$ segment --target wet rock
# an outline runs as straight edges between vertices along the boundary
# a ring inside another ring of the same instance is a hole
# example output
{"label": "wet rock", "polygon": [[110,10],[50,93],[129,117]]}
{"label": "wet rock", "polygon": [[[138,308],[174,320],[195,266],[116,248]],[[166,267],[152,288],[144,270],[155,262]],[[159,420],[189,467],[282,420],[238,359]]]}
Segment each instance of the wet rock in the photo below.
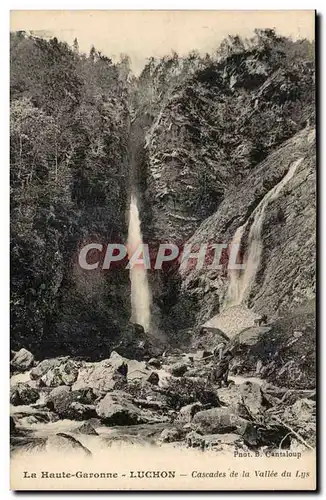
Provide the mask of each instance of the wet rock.
{"label": "wet rock", "polygon": [[15,406],[20,405],[28,405],[34,403],[39,399],[39,395],[38,391],[34,389],[27,384],[22,383],[18,383],[10,389],[10,403]]}
{"label": "wet rock", "polygon": [[[44,387],[56,387],[62,385],[71,386],[77,379],[79,371],[78,366],[74,361],[68,359],[67,361],[64,359],[51,368],[48,368],[49,364],[42,367],[39,373],[46,368],[46,371],[39,380]],[[37,377],[33,373],[32,377]]]}
{"label": "wet rock", "polygon": [[83,420],[97,417],[97,414],[94,405],[84,404],[77,401],[76,402],[72,402],[69,408],[69,414],[76,420]]}
{"label": "wet rock", "polygon": [[226,433],[234,432],[242,435],[250,425],[251,423],[233,413],[227,408],[212,408],[212,409],[201,411],[195,414],[190,425],[192,429],[203,434]]}
{"label": "wet rock", "polygon": [[259,384],[253,383],[249,381],[242,384],[239,387],[242,403],[248,408],[249,414],[255,417],[263,412],[271,406],[268,402]]}
{"label": "wet rock", "polygon": [[80,434],[91,435],[98,435],[98,434],[94,427],[88,422],[84,422],[81,426],[77,427],[74,431],[74,433]]}
{"label": "wet rock", "polygon": [[120,426],[137,424],[144,421],[141,416],[141,412],[133,403],[130,395],[122,391],[115,391],[110,393],[109,393],[100,401],[96,407],[96,412],[103,422],[107,424]]}
{"label": "wet rock", "polygon": [[127,383],[137,380],[147,380],[152,372],[146,367],[146,363],[121,357],[117,352],[113,351],[111,354],[110,359],[104,360],[98,363],[86,363],[80,368],[78,378],[73,387],[74,391],[84,388],[91,387],[97,396],[104,396],[107,392],[115,390],[124,390]]}
{"label": "wet rock", "polygon": [[169,406],[173,409],[179,410],[184,406],[193,403],[199,402],[205,405],[208,404],[213,407],[220,406],[220,401],[216,389],[211,385],[206,383],[206,381],[198,378],[187,378],[189,377],[175,378],[172,377],[166,381],[166,385],[164,389],[164,393],[167,398]]}
{"label": "wet rock", "polygon": [[27,414],[23,413],[15,415],[19,424],[23,427],[28,427],[35,424],[42,424],[49,423],[51,420],[49,413],[43,412],[36,412],[38,413]]}
{"label": "wet rock", "polygon": [[193,418],[195,414],[203,409],[203,405],[199,402],[197,402],[185,406],[181,408],[176,420],[176,423],[181,424],[186,424],[190,422]]}
{"label": "wet rock", "polygon": [[32,380],[36,380],[40,378],[44,375],[50,370],[53,369],[61,364],[68,359],[67,357],[63,358],[62,357],[60,358],[56,358],[46,359],[40,362],[36,367],[32,368],[31,372],[30,373],[30,377]]}
{"label": "wet rock", "polygon": [[185,431],[184,433],[181,429],[173,428],[169,428],[171,429],[164,429],[161,434],[159,438],[159,441],[163,443],[169,443],[179,441],[183,439],[185,435]]}
{"label": "wet rock", "polygon": [[161,362],[159,359],[155,358],[151,358],[147,363],[148,366],[152,368],[157,368],[157,369],[161,368],[162,363]]}
{"label": "wet rock", "polygon": [[64,385],[70,386],[71,385],[77,380],[79,371],[77,364],[71,360],[68,360],[67,362],[61,365],[60,366],[60,372],[62,380]]}
{"label": "wet rock", "polygon": [[11,366],[18,371],[23,372],[30,369],[33,365],[34,361],[34,357],[33,354],[26,349],[22,348],[17,352],[15,354],[11,361]]}
{"label": "wet rock", "polygon": [[42,376],[40,380],[39,381],[39,385],[42,387],[57,387],[63,385],[65,385],[62,378],[59,368],[60,367],[57,367],[50,370],[48,370],[46,374]]}
{"label": "wet rock", "polygon": [[301,423],[305,423],[310,422],[313,418],[315,414],[316,409],[316,405],[314,401],[310,399],[299,399],[290,407],[286,409],[282,417],[289,421],[295,421]]}
{"label": "wet rock", "polygon": [[204,436],[194,431],[190,431],[186,436],[185,440],[188,447],[192,447],[196,448],[198,447],[203,449],[205,446],[205,441]]}
{"label": "wet rock", "polygon": [[77,391],[72,391],[70,387],[66,386],[61,386],[52,390],[47,397],[46,402],[48,407],[53,410],[62,418],[77,420],[82,420],[96,416],[95,407],[89,403],[90,399],[89,392]]}
{"label": "wet rock", "polygon": [[188,365],[187,364],[183,362],[178,362],[180,363],[176,363],[168,367],[167,369],[173,376],[177,377],[181,377],[185,374],[188,369]]}
{"label": "wet rock", "polygon": [[49,437],[47,441],[46,446],[47,451],[52,452],[56,452],[64,454],[71,452],[76,453],[83,456],[90,456],[93,454],[75,438],[65,433],[58,433],[55,435]]}

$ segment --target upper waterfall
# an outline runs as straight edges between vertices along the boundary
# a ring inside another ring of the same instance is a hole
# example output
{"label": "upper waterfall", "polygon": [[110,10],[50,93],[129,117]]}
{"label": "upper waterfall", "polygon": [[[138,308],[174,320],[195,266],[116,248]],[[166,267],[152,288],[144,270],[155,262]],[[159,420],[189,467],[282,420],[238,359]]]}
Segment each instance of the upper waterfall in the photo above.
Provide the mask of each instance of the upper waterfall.
{"label": "upper waterfall", "polygon": [[259,269],[263,247],[262,242],[262,232],[265,210],[269,203],[277,199],[281,191],[293,176],[297,168],[304,159],[300,158],[292,163],[288,171],[281,181],[277,184],[265,195],[246,222],[236,230],[231,244],[237,244],[241,246],[242,237],[249,222],[253,216],[253,221],[249,232],[246,256],[245,268],[243,271],[235,270],[231,270],[229,275],[230,281],[225,303],[226,307],[242,304],[248,297],[252,284],[255,280],[256,274]]}

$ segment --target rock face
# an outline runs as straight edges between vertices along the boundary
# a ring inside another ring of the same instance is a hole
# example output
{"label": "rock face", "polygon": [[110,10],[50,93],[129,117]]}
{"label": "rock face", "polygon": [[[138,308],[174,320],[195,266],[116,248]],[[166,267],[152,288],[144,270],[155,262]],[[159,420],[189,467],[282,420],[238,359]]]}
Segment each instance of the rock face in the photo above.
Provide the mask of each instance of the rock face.
{"label": "rock face", "polygon": [[39,395],[38,391],[34,389],[27,384],[21,383],[11,387],[10,392],[10,403],[16,406],[19,405],[27,405],[35,403],[39,399]]}
{"label": "rock face", "polygon": [[276,385],[301,389],[314,389],[316,382],[316,348],[315,301],[311,301],[295,309],[273,322],[267,327],[261,327],[247,330],[232,339],[232,347],[235,357],[232,368],[238,373],[255,374],[259,363],[259,375]]}
{"label": "rock face", "polygon": [[67,386],[60,386],[51,391],[47,398],[47,406],[52,409],[63,419],[82,420],[96,416],[95,408],[92,404],[95,398],[91,390],[83,391],[71,390],[71,388]]}
{"label": "rock face", "polygon": [[22,372],[27,370],[31,368],[33,366],[34,360],[34,355],[26,349],[24,347],[17,352],[16,352],[12,360],[11,361],[11,367],[17,370]]}
{"label": "rock face", "polygon": [[[80,369],[78,377],[73,386],[74,391],[88,387],[92,388],[95,394],[104,396],[108,391],[117,390],[123,390],[126,384],[134,380],[147,380],[151,375],[152,371],[146,367],[146,363],[128,359],[121,356],[117,353],[113,351],[109,359],[96,363],[84,363]],[[157,381],[157,379],[154,375],[151,380],[152,382]]]}
{"label": "rock face", "polygon": [[196,413],[192,420],[191,427],[198,432],[198,431],[202,434],[207,434],[226,433],[235,432],[242,435],[250,425],[250,423],[244,419],[234,414],[227,408],[214,408]]}
{"label": "rock face", "polygon": [[99,403],[96,408],[97,415],[108,425],[133,425],[142,422],[140,410],[133,404],[131,396],[121,391],[114,391],[107,394]]}
{"label": "rock face", "polygon": [[[306,301],[314,298],[315,290],[315,219],[316,215],[315,192],[316,186],[314,129],[306,128],[290,139],[250,172],[240,185],[229,189],[216,213],[202,223],[188,242],[192,244],[207,243],[214,234],[215,241],[230,244],[238,227],[244,224],[265,194],[284,177],[292,162],[303,158],[294,176],[280,193],[278,198],[267,206],[265,211],[262,234],[262,251],[261,264],[251,288],[248,304],[257,313],[266,313],[268,317],[293,309]],[[199,325],[212,315],[211,305],[214,297],[223,305],[229,281],[226,275],[219,274],[216,278],[212,278],[209,271],[189,269],[182,272],[182,293],[192,297],[197,307],[196,320]]]}

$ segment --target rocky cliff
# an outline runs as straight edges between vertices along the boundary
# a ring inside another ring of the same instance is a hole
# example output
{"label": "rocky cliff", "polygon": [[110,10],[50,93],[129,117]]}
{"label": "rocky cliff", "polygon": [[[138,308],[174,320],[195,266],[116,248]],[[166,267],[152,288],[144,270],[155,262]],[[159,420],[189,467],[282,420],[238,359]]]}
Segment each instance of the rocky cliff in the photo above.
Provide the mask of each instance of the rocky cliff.
{"label": "rocky cliff", "polygon": [[[250,219],[255,208],[270,189],[284,177],[292,162],[303,158],[294,175],[275,201],[270,202],[266,209],[262,231],[262,253],[261,262],[248,298],[248,305],[257,312],[266,313],[270,316],[293,309],[302,303],[313,298],[315,294],[315,216],[316,212],[315,139],[314,129],[306,128],[285,143],[256,167],[244,181],[234,187],[227,193],[217,211],[203,222],[187,243],[197,244],[211,241],[213,236],[216,242],[230,243],[238,227]],[[217,272],[193,269],[182,271],[182,293],[192,295],[198,307],[197,318],[198,323],[209,318],[216,310],[216,304],[223,304],[229,283],[228,276],[224,276]],[[248,230],[244,236],[248,236]]]}
{"label": "rocky cliff", "polygon": [[[267,30],[244,42],[237,37],[231,38],[220,48],[215,57],[196,60],[188,74],[182,74],[177,84],[166,72],[165,86],[160,88],[161,106],[157,98],[155,117],[145,133],[144,144],[144,161],[146,173],[146,183],[143,201],[150,214],[144,221],[144,229],[150,240],[175,242],[183,247],[185,243],[196,245],[204,243],[231,243],[237,229],[246,224],[241,243],[241,251],[244,256],[248,255],[249,234],[257,208],[287,174],[293,162],[299,163],[293,176],[273,199],[267,203],[261,218],[261,250],[260,261],[246,298],[246,306],[272,318],[313,298],[315,293],[315,198],[314,73],[313,46],[305,41],[293,42],[278,36],[272,31]],[[175,331],[199,325],[220,311],[225,303],[230,277],[225,271],[197,270],[193,267],[184,271],[170,270],[168,277],[163,274],[152,283],[154,299],[160,308],[162,328]]]}

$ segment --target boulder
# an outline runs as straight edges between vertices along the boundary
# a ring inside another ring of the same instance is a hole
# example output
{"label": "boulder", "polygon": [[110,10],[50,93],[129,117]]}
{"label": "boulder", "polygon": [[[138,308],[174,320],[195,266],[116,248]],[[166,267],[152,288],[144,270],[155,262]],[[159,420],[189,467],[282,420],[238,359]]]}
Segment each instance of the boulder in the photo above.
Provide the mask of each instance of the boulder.
{"label": "boulder", "polygon": [[166,384],[164,388],[164,393],[167,399],[169,406],[173,409],[179,410],[184,406],[193,403],[199,402],[205,405],[209,405],[213,407],[220,406],[220,401],[216,389],[211,385],[206,383],[206,381],[199,378],[190,378],[186,377],[178,378],[171,377],[166,380]]}
{"label": "boulder", "polygon": [[104,396],[107,392],[115,390],[124,390],[127,383],[137,380],[147,380],[152,372],[146,367],[146,363],[128,359],[121,356],[113,350],[109,359],[96,363],[85,363],[83,367],[79,370],[79,374],[77,380],[72,388],[78,390],[87,387],[91,387],[97,396]]}
{"label": "boulder", "polygon": [[10,392],[10,403],[16,406],[19,405],[29,405],[35,403],[39,399],[39,395],[38,391],[34,389],[27,384],[23,383],[19,383],[11,387]]}
{"label": "boulder", "polygon": [[185,435],[185,431],[184,433],[181,429],[173,428],[169,428],[171,429],[164,429],[161,434],[159,438],[159,442],[164,443],[169,443],[179,441],[183,439]]}
{"label": "boulder", "polygon": [[158,369],[161,368],[162,363],[161,362],[159,359],[155,358],[151,358],[147,363],[147,364],[149,367]]}
{"label": "boulder", "polygon": [[116,426],[131,425],[141,423],[145,421],[141,416],[141,411],[133,403],[130,395],[122,391],[114,391],[108,394],[96,405],[96,412],[102,421],[109,425],[118,425]]}
{"label": "boulder", "polygon": [[159,375],[155,372],[151,372],[148,378],[147,377],[147,382],[148,382],[153,385],[158,385],[159,381]]}
{"label": "boulder", "polygon": [[242,402],[248,410],[250,415],[255,417],[264,412],[267,408],[271,406],[268,402],[259,384],[248,381],[241,384],[239,388]]}
{"label": "boulder", "polygon": [[72,360],[68,360],[67,362],[62,364],[59,369],[60,371],[61,377],[64,385],[70,386],[71,385],[77,380],[79,371],[77,364],[73,361]]}
{"label": "boulder", "polygon": [[23,372],[30,369],[33,366],[34,362],[34,357],[32,353],[26,349],[22,348],[17,352],[15,354],[11,361],[11,366],[18,371]]}
{"label": "boulder", "polygon": [[62,419],[83,420],[89,418],[96,417],[95,407],[89,403],[90,399],[89,392],[77,391],[72,391],[70,387],[66,386],[61,386],[52,390],[47,397],[46,401],[49,408],[57,413]]}
{"label": "boulder", "polygon": [[203,409],[203,405],[199,402],[197,402],[185,406],[181,408],[179,413],[176,419],[176,423],[185,424],[190,423],[193,418],[194,415],[199,411]]}
{"label": "boulder", "polygon": [[45,375],[42,376],[39,380],[39,386],[42,387],[56,387],[65,385],[62,378],[59,368],[60,367],[55,367],[55,368],[48,370]]}
{"label": "boulder", "polygon": [[40,362],[36,367],[32,368],[31,372],[30,373],[30,377],[32,380],[36,380],[41,378],[44,375],[50,370],[60,365],[60,364],[68,359],[67,357],[63,358],[62,357],[60,358],[56,358],[46,359]]}
{"label": "boulder", "polygon": [[251,423],[231,412],[229,408],[212,408],[212,409],[201,411],[195,414],[190,425],[194,431],[204,434],[227,433],[233,432],[242,435],[250,424]]}
{"label": "boulder", "polygon": [[82,456],[91,456],[92,454],[88,449],[80,443],[77,439],[70,435],[65,433],[58,433],[49,437],[47,441],[46,446],[47,451],[52,452],[57,452],[61,454],[66,454],[70,452],[76,453]]}
{"label": "boulder", "polygon": [[105,360],[98,363],[87,363],[79,370],[79,374],[77,379],[73,386],[74,391],[87,388],[91,388],[97,396],[103,396],[108,392],[116,389],[120,389],[127,383],[126,376],[123,374],[126,370],[124,361],[119,364],[110,362],[110,360]]}
{"label": "boulder", "polygon": [[[45,368],[45,373],[39,379],[44,387],[56,387],[62,385],[71,386],[77,379],[79,371],[78,366],[73,360],[67,359],[69,360],[63,359],[58,362],[54,363],[52,367],[49,367],[49,364],[44,366],[40,369],[38,373],[41,373]],[[31,373],[31,377],[37,378],[35,373]]]}
{"label": "boulder", "polygon": [[316,403],[310,399],[304,398],[298,400],[290,407],[286,409],[282,417],[291,422],[295,421],[301,423],[301,424],[310,422],[313,418],[315,414],[316,410]]}
{"label": "boulder", "polygon": [[188,369],[188,365],[184,362],[179,362],[167,367],[167,371],[171,373],[173,376],[177,377],[181,377],[185,374]]}

